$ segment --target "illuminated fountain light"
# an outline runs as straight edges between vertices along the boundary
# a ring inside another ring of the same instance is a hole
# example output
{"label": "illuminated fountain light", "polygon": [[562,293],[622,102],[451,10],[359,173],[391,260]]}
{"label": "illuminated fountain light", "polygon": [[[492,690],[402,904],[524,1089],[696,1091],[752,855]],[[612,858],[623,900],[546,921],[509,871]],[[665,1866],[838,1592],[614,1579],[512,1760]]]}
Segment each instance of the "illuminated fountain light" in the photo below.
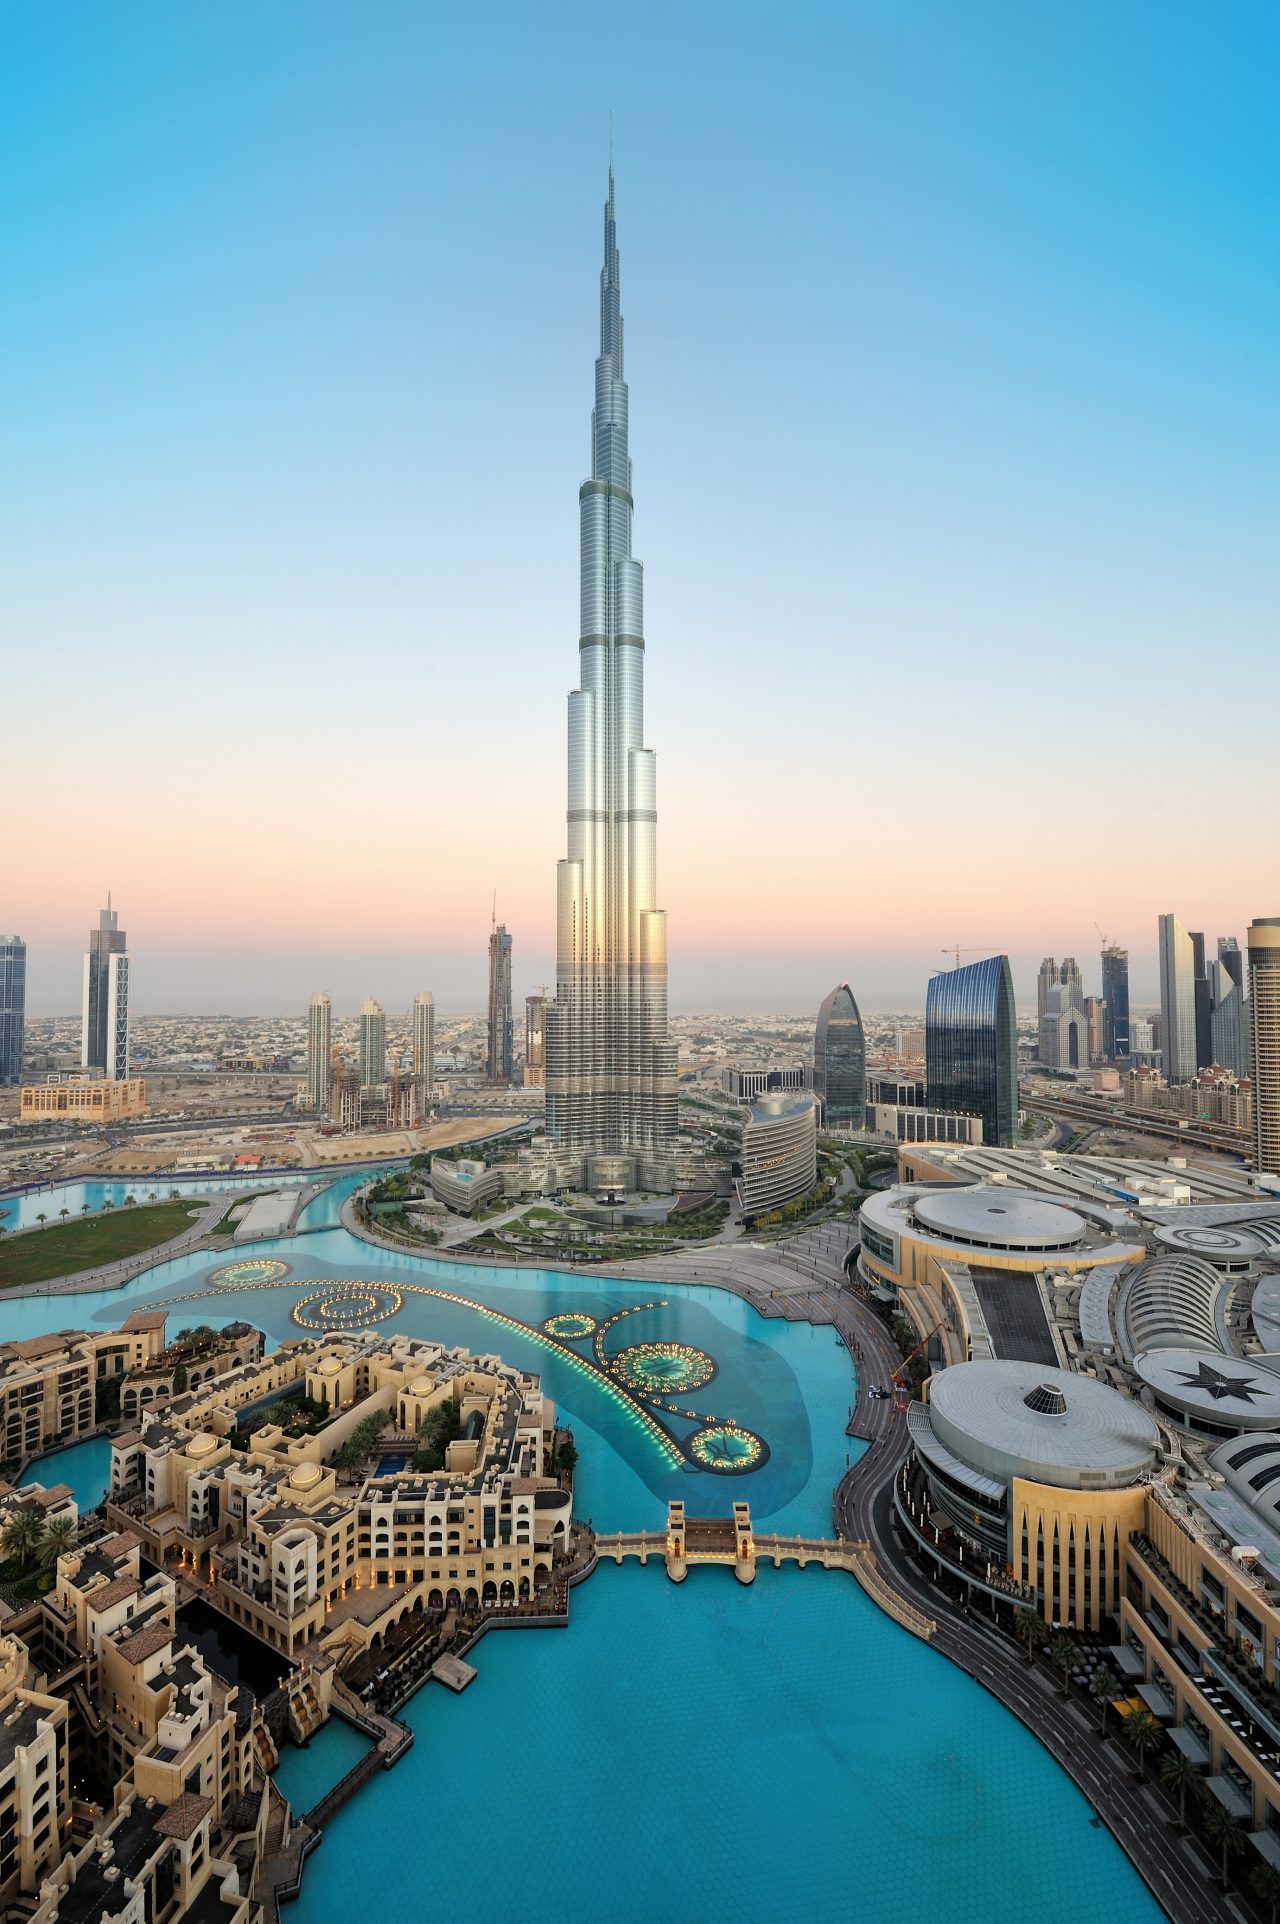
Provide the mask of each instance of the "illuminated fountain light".
{"label": "illuminated fountain light", "polygon": [[291,1317],[300,1327],[324,1333],[346,1330],[361,1330],[392,1318],[403,1306],[403,1296],[400,1290],[388,1285],[357,1282],[335,1282],[302,1297],[292,1306]]}
{"label": "illuminated fountain light", "polygon": [[249,1289],[273,1283],[289,1273],[290,1265],[281,1259],[257,1258],[239,1260],[219,1268],[210,1275],[208,1282],[214,1287],[228,1289]]}
{"label": "illuminated fountain light", "polygon": [[667,1395],[688,1393],[701,1388],[713,1380],[717,1372],[715,1360],[705,1352],[677,1341],[639,1343],[625,1348],[609,1359],[608,1369],[627,1389],[642,1395]]}
{"label": "illuminated fountain light", "polygon": [[731,1421],[717,1421],[697,1431],[686,1439],[685,1447],[688,1458],[700,1468],[719,1474],[739,1474],[756,1470],[767,1460],[768,1448],[763,1438]]}
{"label": "illuminated fountain light", "polygon": [[585,1312],[560,1312],[546,1319],[541,1328],[548,1334],[561,1339],[571,1341],[591,1337],[597,1329],[597,1318]]}

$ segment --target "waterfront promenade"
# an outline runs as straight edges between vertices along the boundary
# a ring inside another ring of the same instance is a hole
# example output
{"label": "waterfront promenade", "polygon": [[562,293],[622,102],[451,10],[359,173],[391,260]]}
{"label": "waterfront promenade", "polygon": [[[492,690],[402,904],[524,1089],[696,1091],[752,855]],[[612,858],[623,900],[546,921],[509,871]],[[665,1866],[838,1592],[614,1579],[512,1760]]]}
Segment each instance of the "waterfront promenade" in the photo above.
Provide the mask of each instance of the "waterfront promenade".
{"label": "waterfront promenade", "polygon": [[[660,1280],[728,1289],[750,1303],[762,1316],[834,1327],[858,1369],[858,1396],[845,1429],[868,1446],[834,1491],[832,1517],[836,1537],[867,1547],[882,1582],[906,1610],[931,1623],[931,1644],[1017,1715],[1061,1764],[1115,1836],[1175,1924],[1205,1924],[1224,1915],[1224,1899],[1197,1845],[1174,1838],[1168,1826],[1169,1806],[1161,1791],[1139,1788],[1125,1747],[1099,1739],[1084,1713],[1058,1695],[1053,1678],[1043,1667],[1028,1668],[1014,1643],[926,1580],[897,1538],[892,1521],[892,1481],[907,1452],[906,1425],[890,1400],[870,1397],[871,1385],[890,1383],[901,1361],[896,1344],[875,1311],[847,1282],[843,1262],[856,1236],[855,1225],[833,1220],[782,1244],[703,1248],[649,1262],[610,1267],[590,1265],[585,1274],[648,1283]],[[182,1242],[189,1248],[201,1239],[209,1215],[225,1213],[235,1191],[211,1196]],[[118,1266],[135,1274],[171,1259],[173,1244]],[[315,1836],[293,1836],[289,1870],[296,1875]],[[359,1240],[386,1248],[399,1247],[349,1221]],[[76,1290],[117,1286],[83,1276],[70,1280]],[[414,1688],[416,1664],[388,1683]],[[572,1581],[589,1574],[595,1559],[584,1555]],[[280,1865],[282,1896],[294,1880]]]}

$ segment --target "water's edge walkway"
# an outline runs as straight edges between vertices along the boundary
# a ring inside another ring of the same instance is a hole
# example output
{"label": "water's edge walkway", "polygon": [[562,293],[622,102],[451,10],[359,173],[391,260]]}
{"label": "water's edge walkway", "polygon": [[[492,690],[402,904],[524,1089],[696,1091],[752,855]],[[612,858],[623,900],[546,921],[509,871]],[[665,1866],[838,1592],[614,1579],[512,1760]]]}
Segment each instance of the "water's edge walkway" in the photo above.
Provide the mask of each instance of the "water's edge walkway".
{"label": "water's edge walkway", "polygon": [[[761,1316],[833,1327],[857,1364],[858,1395],[846,1431],[869,1446],[832,1492],[832,1521],[838,1537],[864,1546],[871,1579],[852,1571],[876,1605],[918,1635],[921,1619],[930,1622],[933,1645],[1021,1720],[1071,1778],[1110,1831],[1173,1924],[1217,1924],[1232,1909],[1188,1839],[1174,1839],[1154,1786],[1140,1788],[1117,1745],[1104,1741],[1040,1668],[1030,1668],[1001,1635],[925,1581],[897,1538],[892,1519],[893,1481],[908,1452],[906,1429],[890,1401],[870,1398],[870,1385],[890,1382],[900,1363],[898,1349],[878,1316],[846,1286],[843,1260],[856,1239],[856,1226],[836,1219],[780,1244],[705,1245],[678,1255],[622,1264],[556,1264],[559,1270],[624,1281],[665,1281],[725,1289],[743,1299]],[[141,1273],[203,1246],[222,1250],[231,1240],[209,1234],[240,1192],[223,1190],[212,1196],[191,1228],[165,1245],[104,1269],[4,1293],[13,1296],[51,1296],[122,1287]],[[300,1894],[304,1863],[321,1838],[321,1824],[335,1807],[332,1791],[293,1826],[288,1845],[264,1866],[259,1890],[270,1920],[279,1918],[279,1903]],[[341,1209],[341,1223],[355,1238],[388,1253],[431,1259],[439,1252],[378,1234],[356,1218],[350,1197]],[[338,1804],[381,1768],[392,1767],[410,1746],[380,1731],[375,1763],[357,1772]],[[483,1267],[521,1269],[532,1265],[486,1255]],[[468,1649],[491,1628],[513,1620],[496,1618],[481,1623]],[[294,1225],[305,1202],[329,1183],[316,1182],[300,1197]],[[596,1567],[594,1555],[570,1580],[583,1581]],[[442,1260],[477,1262],[451,1250]],[[564,1624],[568,1614],[541,1621]]]}

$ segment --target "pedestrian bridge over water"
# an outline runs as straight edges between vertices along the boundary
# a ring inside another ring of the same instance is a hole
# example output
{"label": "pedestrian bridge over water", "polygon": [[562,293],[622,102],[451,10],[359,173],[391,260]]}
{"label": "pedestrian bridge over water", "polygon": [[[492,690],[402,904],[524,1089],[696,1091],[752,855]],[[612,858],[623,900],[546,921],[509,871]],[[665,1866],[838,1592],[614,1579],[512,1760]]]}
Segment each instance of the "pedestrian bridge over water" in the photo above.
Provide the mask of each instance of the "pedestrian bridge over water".
{"label": "pedestrian bridge over water", "polygon": [[680,1583],[694,1563],[732,1566],[739,1582],[752,1583],[760,1560],[771,1561],[776,1568],[786,1561],[849,1572],[880,1607],[915,1635],[928,1642],[937,1627],[884,1579],[870,1544],[838,1538],[811,1538],[754,1532],[747,1502],[734,1503],[732,1516],[725,1518],[689,1518],[682,1500],[669,1502],[666,1531],[602,1534],[595,1537],[596,1558],[637,1558],[642,1563],[661,1556],[670,1580]]}

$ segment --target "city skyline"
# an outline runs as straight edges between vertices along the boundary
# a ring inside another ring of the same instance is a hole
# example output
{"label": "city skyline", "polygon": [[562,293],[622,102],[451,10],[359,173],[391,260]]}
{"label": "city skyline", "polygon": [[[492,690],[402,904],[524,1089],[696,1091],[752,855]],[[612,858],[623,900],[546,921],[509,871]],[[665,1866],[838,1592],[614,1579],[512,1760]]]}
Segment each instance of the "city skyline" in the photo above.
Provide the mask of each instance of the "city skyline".
{"label": "city skyline", "polygon": [[[1150,779],[1150,745],[1175,741],[1210,642],[1228,645],[1259,712],[1275,701],[1277,662],[1266,646],[1273,400],[1258,374],[1278,309],[1249,207],[1265,204],[1266,19],[1245,9],[1228,44],[1186,14],[1178,32],[1093,6],[1051,23],[1007,19],[997,35],[937,16],[894,20],[818,9],[732,46],[697,17],[617,65],[635,372],[641,374],[651,637],[681,672],[654,681],[648,729],[664,751],[662,896],[673,927],[672,1009],[810,1007],[846,976],[865,1008],[919,1006],[946,941],[1010,952],[1022,1007],[1042,953],[1096,954],[1094,919],[1131,953],[1134,1002],[1155,1002],[1154,918],[1172,902],[1213,941],[1265,913],[1266,818],[1249,764],[1227,844],[1195,782]],[[137,1011],[224,1008],[233,959],[241,1009],[294,1009],[321,979],[343,1004],[377,980],[385,1001],[408,1001],[427,970],[444,1009],[482,1002],[476,943],[495,881],[532,985],[554,973],[548,862],[561,847],[561,651],[576,593],[564,504],[582,469],[578,400],[604,112],[575,35],[510,13],[498,52],[459,20],[431,31],[394,6],[377,44],[322,7],[303,45],[283,21],[255,21],[259,53],[153,10],[148,34],[11,21],[6,116],[25,179],[0,342],[19,383],[5,503],[6,627],[23,638],[12,696],[20,713],[41,713],[52,659],[67,779],[42,792],[42,836],[18,838],[2,920],[27,940],[30,1014],[74,1008],[84,902],[114,887],[146,960]],[[416,887],[404,890],[402,838],[369,828],[429,815],[413,759],[381,755],[398,688],[427,671],[434,715],[432,785],[458,787],[469,831],[415,840]],[[880,787],[874,759],[808,753],[816,687],[855,689],[864,737],[955,777],[943,834],[932,781]],[[1031,755],[1064,659],[1111,695],[1053,776]],[[303,731],[315,767],[377,765],[378,791],[329,806],[321,785],[275,781]],[[503,568],[486,572],[494,445],[517,449],[522,511],[503,525]],[[100,743],[144,736],[144,767],[100,809]],[[1067,801],[1074,831],[1049,891],[1038,889],[1044,820]],[[338,877],[349,924],[377,933],[360,957],[330,948]],[[16,780],[34,793],[42,752],[33,728],[14,742]],[[478,753],[473,673],[483,651],[491,690]],[[320,135],[338,120],[351,131],[341,156]],[[707,272],[706,205],[715,206],[715,271]],[[296,250],[284,275],[276,240],[283,219]],[[823,364],[839,379],[797,383],[794,370]],[[355,660],[371,701],[344,699]],[[1131,861],[1091,859],[1119,838]],[[879,806],[894,833],[864,831]]]}

